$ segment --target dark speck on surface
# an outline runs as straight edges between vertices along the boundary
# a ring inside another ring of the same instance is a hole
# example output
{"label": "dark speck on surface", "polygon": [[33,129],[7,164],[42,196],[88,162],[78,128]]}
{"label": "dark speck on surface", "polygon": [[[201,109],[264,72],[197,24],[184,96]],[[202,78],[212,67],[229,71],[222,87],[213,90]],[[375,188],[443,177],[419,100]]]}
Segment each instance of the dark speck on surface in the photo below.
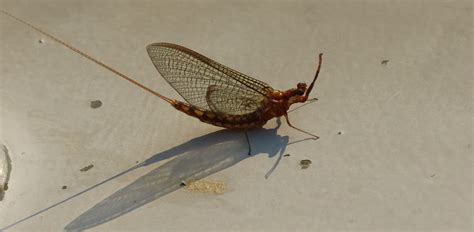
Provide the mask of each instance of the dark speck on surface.
{"label": "dark speck on surface", "polygon": [[311,160],[305,159],[306,160],[301,160],[300,163],[301,168],[303,169],[307,169],[310,165],[312,162]]}
{"label": "dark speck on surface", "polygon": [[291,155],[289,154],[285,154],[284,157],[289,157]]}
{"label": "dark speck on surface", "polygon": [[389,61],[390,60],[382,60],[381,63],[383,65],[387,65]]}
{"label": "dark speck on surface", "polygon": [[62,187],[63,190],[67,189],[67,186],[65,185],[63,186]]}
{"label": "dark speck on surface", "polygon": [[80,169],[81,172],[85,172],[89,170],[95,166],[92,164],[89,165]]}
{"label": "dark speck on surface", "polygon": [[91,108],[96,109],[94,108],[99,108],[102,104],[103,103],[99,100],[93,100],[95,101],[91,101],[90,106]]}

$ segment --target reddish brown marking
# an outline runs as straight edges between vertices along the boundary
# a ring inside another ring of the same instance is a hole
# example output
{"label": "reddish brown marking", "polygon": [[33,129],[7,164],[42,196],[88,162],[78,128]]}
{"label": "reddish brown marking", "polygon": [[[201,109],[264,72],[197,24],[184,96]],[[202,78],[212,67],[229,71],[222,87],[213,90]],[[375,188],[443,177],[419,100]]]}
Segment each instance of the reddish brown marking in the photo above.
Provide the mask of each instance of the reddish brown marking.
{"label": "reddish brown marking", "polygon": [[203,117],[204,113],[205,112],[195,109],[192,111],[199,117]]}
{"label": "reddish brown marking", "polygon": [[211,112],[206,112],[206,117],[212,120],[213,119],[217,116],[213,113]]}

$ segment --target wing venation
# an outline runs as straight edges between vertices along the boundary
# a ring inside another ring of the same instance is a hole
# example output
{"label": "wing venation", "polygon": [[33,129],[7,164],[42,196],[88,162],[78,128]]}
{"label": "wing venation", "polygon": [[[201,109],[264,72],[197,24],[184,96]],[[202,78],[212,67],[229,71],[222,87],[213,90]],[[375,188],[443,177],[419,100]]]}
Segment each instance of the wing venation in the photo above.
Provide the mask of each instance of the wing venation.
{"label": "wing venation", "polygon": [[216,62],[191,50],[178,45],[166,43],[157,43],[147,46],[147,50],[150,57],[157,70],[172,87],[189,103],[204,110],[208,110],[230,114],[239,115],[253,112],[261,107],[266,100],[266,94],[273,90],[268,84],[250,77]]}

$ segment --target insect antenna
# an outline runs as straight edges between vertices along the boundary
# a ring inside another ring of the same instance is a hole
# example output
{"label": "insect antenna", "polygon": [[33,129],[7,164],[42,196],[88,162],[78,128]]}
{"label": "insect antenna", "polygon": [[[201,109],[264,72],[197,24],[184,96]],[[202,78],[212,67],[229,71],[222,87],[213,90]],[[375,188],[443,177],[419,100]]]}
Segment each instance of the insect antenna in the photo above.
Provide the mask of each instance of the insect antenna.
{"label": "insect antenna", "polygon": [[154,91],[124,74],[109,66],[96,59],[89,55],[72,46],[56,37],[29,23],[1,9],[0,10],[1,12],[6,15],[25,25],[42,34],[53,40],[58,43],[75,52],[85,58],[112,72],[113,73],[135,85],[148,92],[162,99],[171,104],[175,101],[162,95],[155,91]]}

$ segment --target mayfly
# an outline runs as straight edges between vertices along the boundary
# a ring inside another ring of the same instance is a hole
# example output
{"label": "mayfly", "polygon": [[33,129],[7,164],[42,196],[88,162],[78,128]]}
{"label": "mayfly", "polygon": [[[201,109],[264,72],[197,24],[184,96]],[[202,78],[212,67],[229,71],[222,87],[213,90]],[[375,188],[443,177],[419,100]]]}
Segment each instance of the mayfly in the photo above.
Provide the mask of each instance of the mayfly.
{"label": "mayfly", "polygon": [[[320,53],[316,73],[309,87],[304,83],[298,83],[296,87],[285,91],[275,90],[267,84],[225,66],[190,49],[172,43],[156,43],[148,45],[146,49],[154,65],[158,71],[171,86],[184,98],[186,102],[171,99],[160,94],[139,83],[122,73],[35,26],[2,10],[3,13],[24,24],[84,57],[107,69],[115,74],[162,99],[178,110],[198,119],[203,122],[217,126],[232,129],[240,129],[247,130],[261,127],[272,118],[284,116],[289,126],[299,131],[319,139],[319,137],[296,127],[290,123],[287,112],[293,103],[303,103],[307,101],[320,71],[322,60],[322,53]],[[248,135],[246,133],[247,143]]]}

